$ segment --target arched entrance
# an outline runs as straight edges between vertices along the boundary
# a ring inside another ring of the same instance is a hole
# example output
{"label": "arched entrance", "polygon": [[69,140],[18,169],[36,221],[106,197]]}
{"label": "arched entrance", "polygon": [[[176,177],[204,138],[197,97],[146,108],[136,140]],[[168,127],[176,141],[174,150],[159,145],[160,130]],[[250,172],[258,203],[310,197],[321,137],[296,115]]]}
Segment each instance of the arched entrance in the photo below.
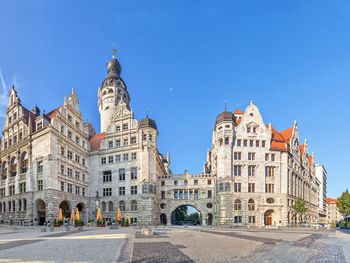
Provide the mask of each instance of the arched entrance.
{"label": "arched entrance", "polygon": [[70,206],[68,201],[65,200],[60,203],[59,207],[62,211],[63,219],[67,219],[69,220],[71,215],[71,211]]}
{"label": "arched entrance", "polygon": [[210,213],[208,213],[207,218],[207,225],[212,225],[213,221],[213,215]]}
{"label": "arched entrance", "polygon": [[37,219],[38,225],[44,225],[44,224],[46,221],[46,206],[45,202],[41,199],[37,199],[39,200],[36,200]]}
{"label": "arched entrance", "polygon": [[80,216],[80,220],[84,221],[85,223],[85,205],[83,203],[79,203],[76,205],[76,209],[80,210],[79,211]]}
{"label": "arched entrance", "polygon": [[177,207],[173,212],[171,218],[171,224],[174,225],[200,225],[202,221],[202,217],[201,214],[198,209],[190,205],[184,205]]}
{"label": "arched entrance", "polygon": [[269,226],[272,225],[272,221],[273,223],[272,218],[273,210],[269,209],[271,210],[267,210],[264,214],[264,224],[265,226]]}
{"label": "arched entrance", "polygon": [[160,216],[160,224],[166,225],[167,223],[167,215],[164,213],[163,212]]}

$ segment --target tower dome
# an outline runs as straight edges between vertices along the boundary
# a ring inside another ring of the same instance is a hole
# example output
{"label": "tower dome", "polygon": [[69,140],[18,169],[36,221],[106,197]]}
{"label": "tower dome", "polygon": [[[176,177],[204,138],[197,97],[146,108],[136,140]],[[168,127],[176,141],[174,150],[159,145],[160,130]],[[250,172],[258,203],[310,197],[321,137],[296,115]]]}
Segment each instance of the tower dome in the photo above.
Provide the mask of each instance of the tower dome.
{"label": "tower dome", "polygon": [[107,62],[107,68],[108,76],[115,77],[119,78],[121,71],[121,67],[117,59],[113,55],[112,59]]}
{"label": "tower dome", "polygon": [[228,111],[225,111],[221,113],[217,116],[216,121],[216,125],[224,121],[230,121],[235,122],[235,117],[233,113]]}

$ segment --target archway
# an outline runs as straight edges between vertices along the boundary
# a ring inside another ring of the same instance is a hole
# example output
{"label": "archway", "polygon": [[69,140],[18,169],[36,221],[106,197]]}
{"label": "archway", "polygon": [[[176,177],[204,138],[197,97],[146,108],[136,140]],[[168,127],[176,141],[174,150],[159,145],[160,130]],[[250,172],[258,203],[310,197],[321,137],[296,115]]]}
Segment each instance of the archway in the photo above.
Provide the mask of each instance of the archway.
{"label": "archway", "polygon": [[202,216],[198,209],[190,205],[184,205],[177,207],[173,212],[171,218],[171,224],[174,225],[200,225],[202,221]]}
{"label": "archway", "polygon": [[207,218],[207,225],[212,225],[213,221],[213,215],[210,213],[208,213]]}
{"label": "archway", "polygon": [[79,203],[76,205],[76,209],[78,209],[80,214],[80,220],[84,221],[86,224],[85,219],[85,205],[83,203]]}
{"label": "archway", "polygon": [[64,219],[68,219],[69,221],[71,214],[71,209],[68,201],[65,200],[60,203],[59,207],[62,211],[62,214]]}
{"label": "archway", "polygon": [[41,199],[39,199],[36,201],[37,219],[38,225],[44,225],[44,224],[46,221],[46,206],[45,202]]}
{"label": "archway", "polygon": [[160,216],[160,224],[165,225],[167,224],[167,215],[164,213],[163,212]]}
{"label": "archway", "polygon": [[272,218],[273,210],[269,209],[271,210],[267,210],[264,214],[264,224],[265,226],[269,226],[272,225]]}

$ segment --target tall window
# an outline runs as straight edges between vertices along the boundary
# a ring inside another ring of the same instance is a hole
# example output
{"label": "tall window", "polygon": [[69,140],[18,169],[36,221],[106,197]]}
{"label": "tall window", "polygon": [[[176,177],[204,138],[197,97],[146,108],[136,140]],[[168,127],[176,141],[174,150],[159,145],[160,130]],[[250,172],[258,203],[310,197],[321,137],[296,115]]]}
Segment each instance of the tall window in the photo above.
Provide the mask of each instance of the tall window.
{"label": "tall window", "polygon": [[72,151],[69,151],[68,149],[67,154],[68,159],[72,160],[73,159],[73,155]]}
{"label": "tall window", "polygon": [[255,174],[256,166],[254,165],[249,165],[248,168],[248,176],[255,176]]}
{"label": "tall window", "polygon": [[125,169],[119,169],[119,180],[121,181],[125,181]]}
{"label": "tall window", "polygon": [[104,197],[108,196],[112,196],[112,188],[103,188],[103,195]]}
{"label": "tall window", "polygon": [[241,183],[234,183],[234,192],[241,192]]}
{"label": "tall window", "polygon": [[242,172],[241,174],[242,168],[242,166],[240,165],[234,165],[234,176],[241,176]]}
{"label": "tall window", "polygon": [[109,182],[113,181],[112,180],[112,173],[109,169],[109,171],[103,171],[103,181],[104,183]]}
{"label": "tall window", "polygon": [[126,146],[128,145],[128,139],[126,137],[123,141],[123,145]]}
{"label": "tall window", "polygon": [[102,157],[101,160],[101,164],[106,164],[106,157]]}
{"label": "tall window", "polygon": [[108,148],[113,148],[113,141],[109,141],[108,144]]}
{"label": "tall window", "polygon": [[248,204],[248,210],[252,211],[255,210],[255,203],[253,199],[249,199]]}
{"label": "tall window", "polygon": [[20,183],[19,185],[20,193],[25,193],[26,191],[26,183]]}
{"label": "tall window", "polygon": [[128,161],[129,157],[129,155],[127,154],[123,154],[123,161]]}
{"label": "tall window", "polygon": [[123,124],[123,130],[128,130],[128,124]]}
{"label": "tall window", "polygon": [[241,139],[237,139],[237,146],[241,146]]}
{"label": "tall window", "polygon": [[265,176],[270,177],[276,176],[275,175],[275,171],[274,167],[270,166],[266,166],[265,169]]}
{"label": "tall window", "polygon": [[274,193],[274,184],[266,184],[265,188],[265,192],[268,193]]}
{"label": "tall window", "polygon": [[125,194],[125,187],[119,187],[119,194],[120,196],[124,196]]}
{"label": "tall window", "polygon": [[236,199],[234,203],[234,210],[237,211],[242,210],[242,208],[241,201],[238,199]]}
{"label": "tall window", "polygon": [[121,160],[121,156],[120,155],[116,155],[116,163],[119,163]]}
{"label": "tall window", "polygon": [[112,157],[114,156],[108,156],[108,163],[113,163],[114,158]]}
{"label": "tall window", "polygon": [[234,155],[234,160],[241,160],[241,152],[235,152]]}
{"label": "tall window", "polygon": [[67,191],[68,193],[72,193],[72,187],[73,189],[72,184],[68,183],[67,183]]}
{"label": "tall window", "polygon": [[37,163],[37,173],[42,173],[43,171],[43,163],[44,162],[40,161],[38,162]]}
{"label": "tall window", "polygon": [[9,187],[9,195],[11,196],[15,194],[15,187],[16,186],[12,185],[10,186]]}
{"label": "tall window", "polygon": [[121,142],[120,139],[117,139],[116,142],[116,147],[120,147],[121,146]]}
{"label": "tall window", "polygon": [[252,192],[251,193],[255,192],[255,183],[248,183],[248,192]]}
{"label": "tall window", "polygon": [[61,181],[60,184],[60,188],[63,193],[64,191],[64,182]]}
{"label": "tall window", "polygon": [[134,153],[131,153],[131,160],[136,160],[137,157],[136,152],[132,152]]}
{"label": "tall window", "polygon": [[131,211],[137,211],[137,201],[136,200],[132,200],[131,203]]}
{"label": "tall window", "polygon": [[255,160],[255,153],[251,152],[249,152],[248,155],[248,160]]}
{"label": "tall window", "polygon": [[37,184],[38,191],[42,191],[43,189],[43,180],[39,180],[38,179]]}
{"label": "tall window", "polygon": [[136,195],[137,193],[137,186],[131,186],[131,195]]}
{"label": "tall window", "polygon": [[124,201],[120,201],[119,204],[120,211],[124,212],[125,210],[125,202]]}
{"label": "tall window", "polygon": [[131,178],[132,180],[136,180],[137,178],[137,167],[132,167],[131,170]]}

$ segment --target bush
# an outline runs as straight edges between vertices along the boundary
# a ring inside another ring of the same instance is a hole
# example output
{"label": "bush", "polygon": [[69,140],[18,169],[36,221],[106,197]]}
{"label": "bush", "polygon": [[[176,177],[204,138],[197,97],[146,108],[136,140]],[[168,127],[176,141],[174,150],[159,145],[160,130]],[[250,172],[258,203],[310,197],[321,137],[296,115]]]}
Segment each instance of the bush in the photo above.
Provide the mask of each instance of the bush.
{"label": "bush", "polygon": [[77,227],[85,225],[83,224],[85,223],[81,220],[75,220],[75,224],[73,224]]}

